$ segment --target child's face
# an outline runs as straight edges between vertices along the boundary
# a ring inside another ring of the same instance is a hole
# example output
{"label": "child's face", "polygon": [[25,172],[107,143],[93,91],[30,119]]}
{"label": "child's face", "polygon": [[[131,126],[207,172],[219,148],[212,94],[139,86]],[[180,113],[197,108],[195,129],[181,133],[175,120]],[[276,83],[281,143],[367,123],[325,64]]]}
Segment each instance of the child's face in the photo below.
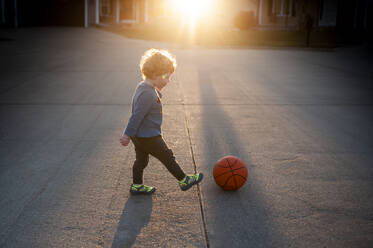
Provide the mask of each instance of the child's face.
{"label": "child's face", "polygon": [[165,75],[157,76],[157,77],[155,81],[155,87],[159,90],[160,90],[166,86],[170,81],[171,74],[163,74]]}

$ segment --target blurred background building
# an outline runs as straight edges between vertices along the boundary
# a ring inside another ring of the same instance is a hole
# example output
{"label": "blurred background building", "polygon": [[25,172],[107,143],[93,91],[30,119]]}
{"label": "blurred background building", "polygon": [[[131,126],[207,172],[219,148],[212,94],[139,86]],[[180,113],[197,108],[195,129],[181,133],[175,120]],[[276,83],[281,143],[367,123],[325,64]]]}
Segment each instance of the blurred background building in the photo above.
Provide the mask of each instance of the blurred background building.
{"label": "blurred background building", "polygon": [[[235,27],[237,16],[247,14],[250,18],[243,19],[252,23],[248,26],[258,29],[289,30],[300,30],[306,21],[315,29],[332,29],[347,32],[369,35],[373,30],[373,0],[209,0],[208,21],[216,26]],[[181,0],[37,0],[33,1],[27,0],[0,0],[1,27],[55,26],[78,26],[87,27],[91,25],[120,24],[134,25],[139,24],[149,24],[163,20],[168,20],[178,15],[172,2]]]}

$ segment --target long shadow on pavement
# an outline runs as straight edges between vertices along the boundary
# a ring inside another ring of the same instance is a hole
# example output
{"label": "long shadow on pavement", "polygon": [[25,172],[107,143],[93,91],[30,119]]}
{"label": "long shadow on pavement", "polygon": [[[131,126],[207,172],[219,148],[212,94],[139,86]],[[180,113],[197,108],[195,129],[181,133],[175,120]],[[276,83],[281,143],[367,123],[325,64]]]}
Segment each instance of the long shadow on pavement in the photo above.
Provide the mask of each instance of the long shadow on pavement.
{"label": "long shadow on pavement", "polygon": [[112,245],[112,248],[123,248],[132,247],[135,242],[137,237],[140,233],[143,227],[145,227],[149,222],[151,216],[152,210],[152,196],[145,195],[143,196],[130,196],[127,201],[118,225]]}
{"label": "long shadow on pavement", "polygon": [[[245,150],[242,140],[232,124],[232,121],[219,104],[210,76],[214,70],[204,67],[204,69],[200,69],[198,73],[202,106],[201,112],[202,118],[202,130],[203,154],[199,165],[204,172],[209,175],[201,185],[201,188],[206,221],[207,231],[210,247],[281,247],[283,243],[282,235],[271,218],[268,210],[270,206],[264,200],[259,184],[258,179],[255,178],[252,160],[249,155],[249,151]],[[227,155],[234,155],[245,161],[248,168],[249,174],[246,184],[242,188],[235,192],[223,191],[213,182],[212,171],[214,165],[219,158]]]}

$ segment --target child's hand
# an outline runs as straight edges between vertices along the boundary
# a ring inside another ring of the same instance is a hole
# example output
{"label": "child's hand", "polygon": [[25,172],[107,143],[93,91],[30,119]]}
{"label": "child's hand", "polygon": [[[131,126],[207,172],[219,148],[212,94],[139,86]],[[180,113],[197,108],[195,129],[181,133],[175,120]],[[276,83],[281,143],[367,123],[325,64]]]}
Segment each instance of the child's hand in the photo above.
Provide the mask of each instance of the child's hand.
{"label": "child's hand", "polygon": [[124,146],[128,146],[128,145],[130,142],[130,137],[128,135],[124,134],[123,137],[120,138],[120,143]]}

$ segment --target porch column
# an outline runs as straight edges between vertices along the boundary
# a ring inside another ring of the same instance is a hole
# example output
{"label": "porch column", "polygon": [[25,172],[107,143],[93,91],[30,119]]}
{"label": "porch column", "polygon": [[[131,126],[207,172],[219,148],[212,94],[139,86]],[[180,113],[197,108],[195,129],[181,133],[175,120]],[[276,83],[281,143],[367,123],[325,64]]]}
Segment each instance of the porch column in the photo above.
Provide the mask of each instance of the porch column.
{"label": "porch column", "polygon": [[96,0],[96,8],[95,23],[98,24],[99,24],[99,0]]}
{"label": "porch column", "polygon": [[262,25],[262,18],[263,4],[263,0],[259,0],[259,8],[258,12],[260,13],[258,13],[259,21],[258,19],[259,25]]}
{"label": "porch column", "polygon": [[118,0],[116,0],[116,24],[119,24],[120,18],[120,1]]}
{"label": "porch column", "polygon": [[88,13],[89,15],[88,10],[88,0],[85,0],[84,3],[84,27],[87,28],[88,26]]}
{"label": "porch column", "polygon": [[132,0],[132,18],[133,18],[136,23],[137,21],[137,13],[136,0]]}
{"label": "porch column", "polygon": [[144,18],[144,22],[147,23],[148,23],[148,8],[149,10],[148,5],[148,0],[145,0],[145,8],[144,12],[145,10]]}
{"label": "porch column", "polygon": [[135,1],[135,12],[136,10],[135,15],[135,22],[138,23],[140,22],[140,5],[139,1]]}

